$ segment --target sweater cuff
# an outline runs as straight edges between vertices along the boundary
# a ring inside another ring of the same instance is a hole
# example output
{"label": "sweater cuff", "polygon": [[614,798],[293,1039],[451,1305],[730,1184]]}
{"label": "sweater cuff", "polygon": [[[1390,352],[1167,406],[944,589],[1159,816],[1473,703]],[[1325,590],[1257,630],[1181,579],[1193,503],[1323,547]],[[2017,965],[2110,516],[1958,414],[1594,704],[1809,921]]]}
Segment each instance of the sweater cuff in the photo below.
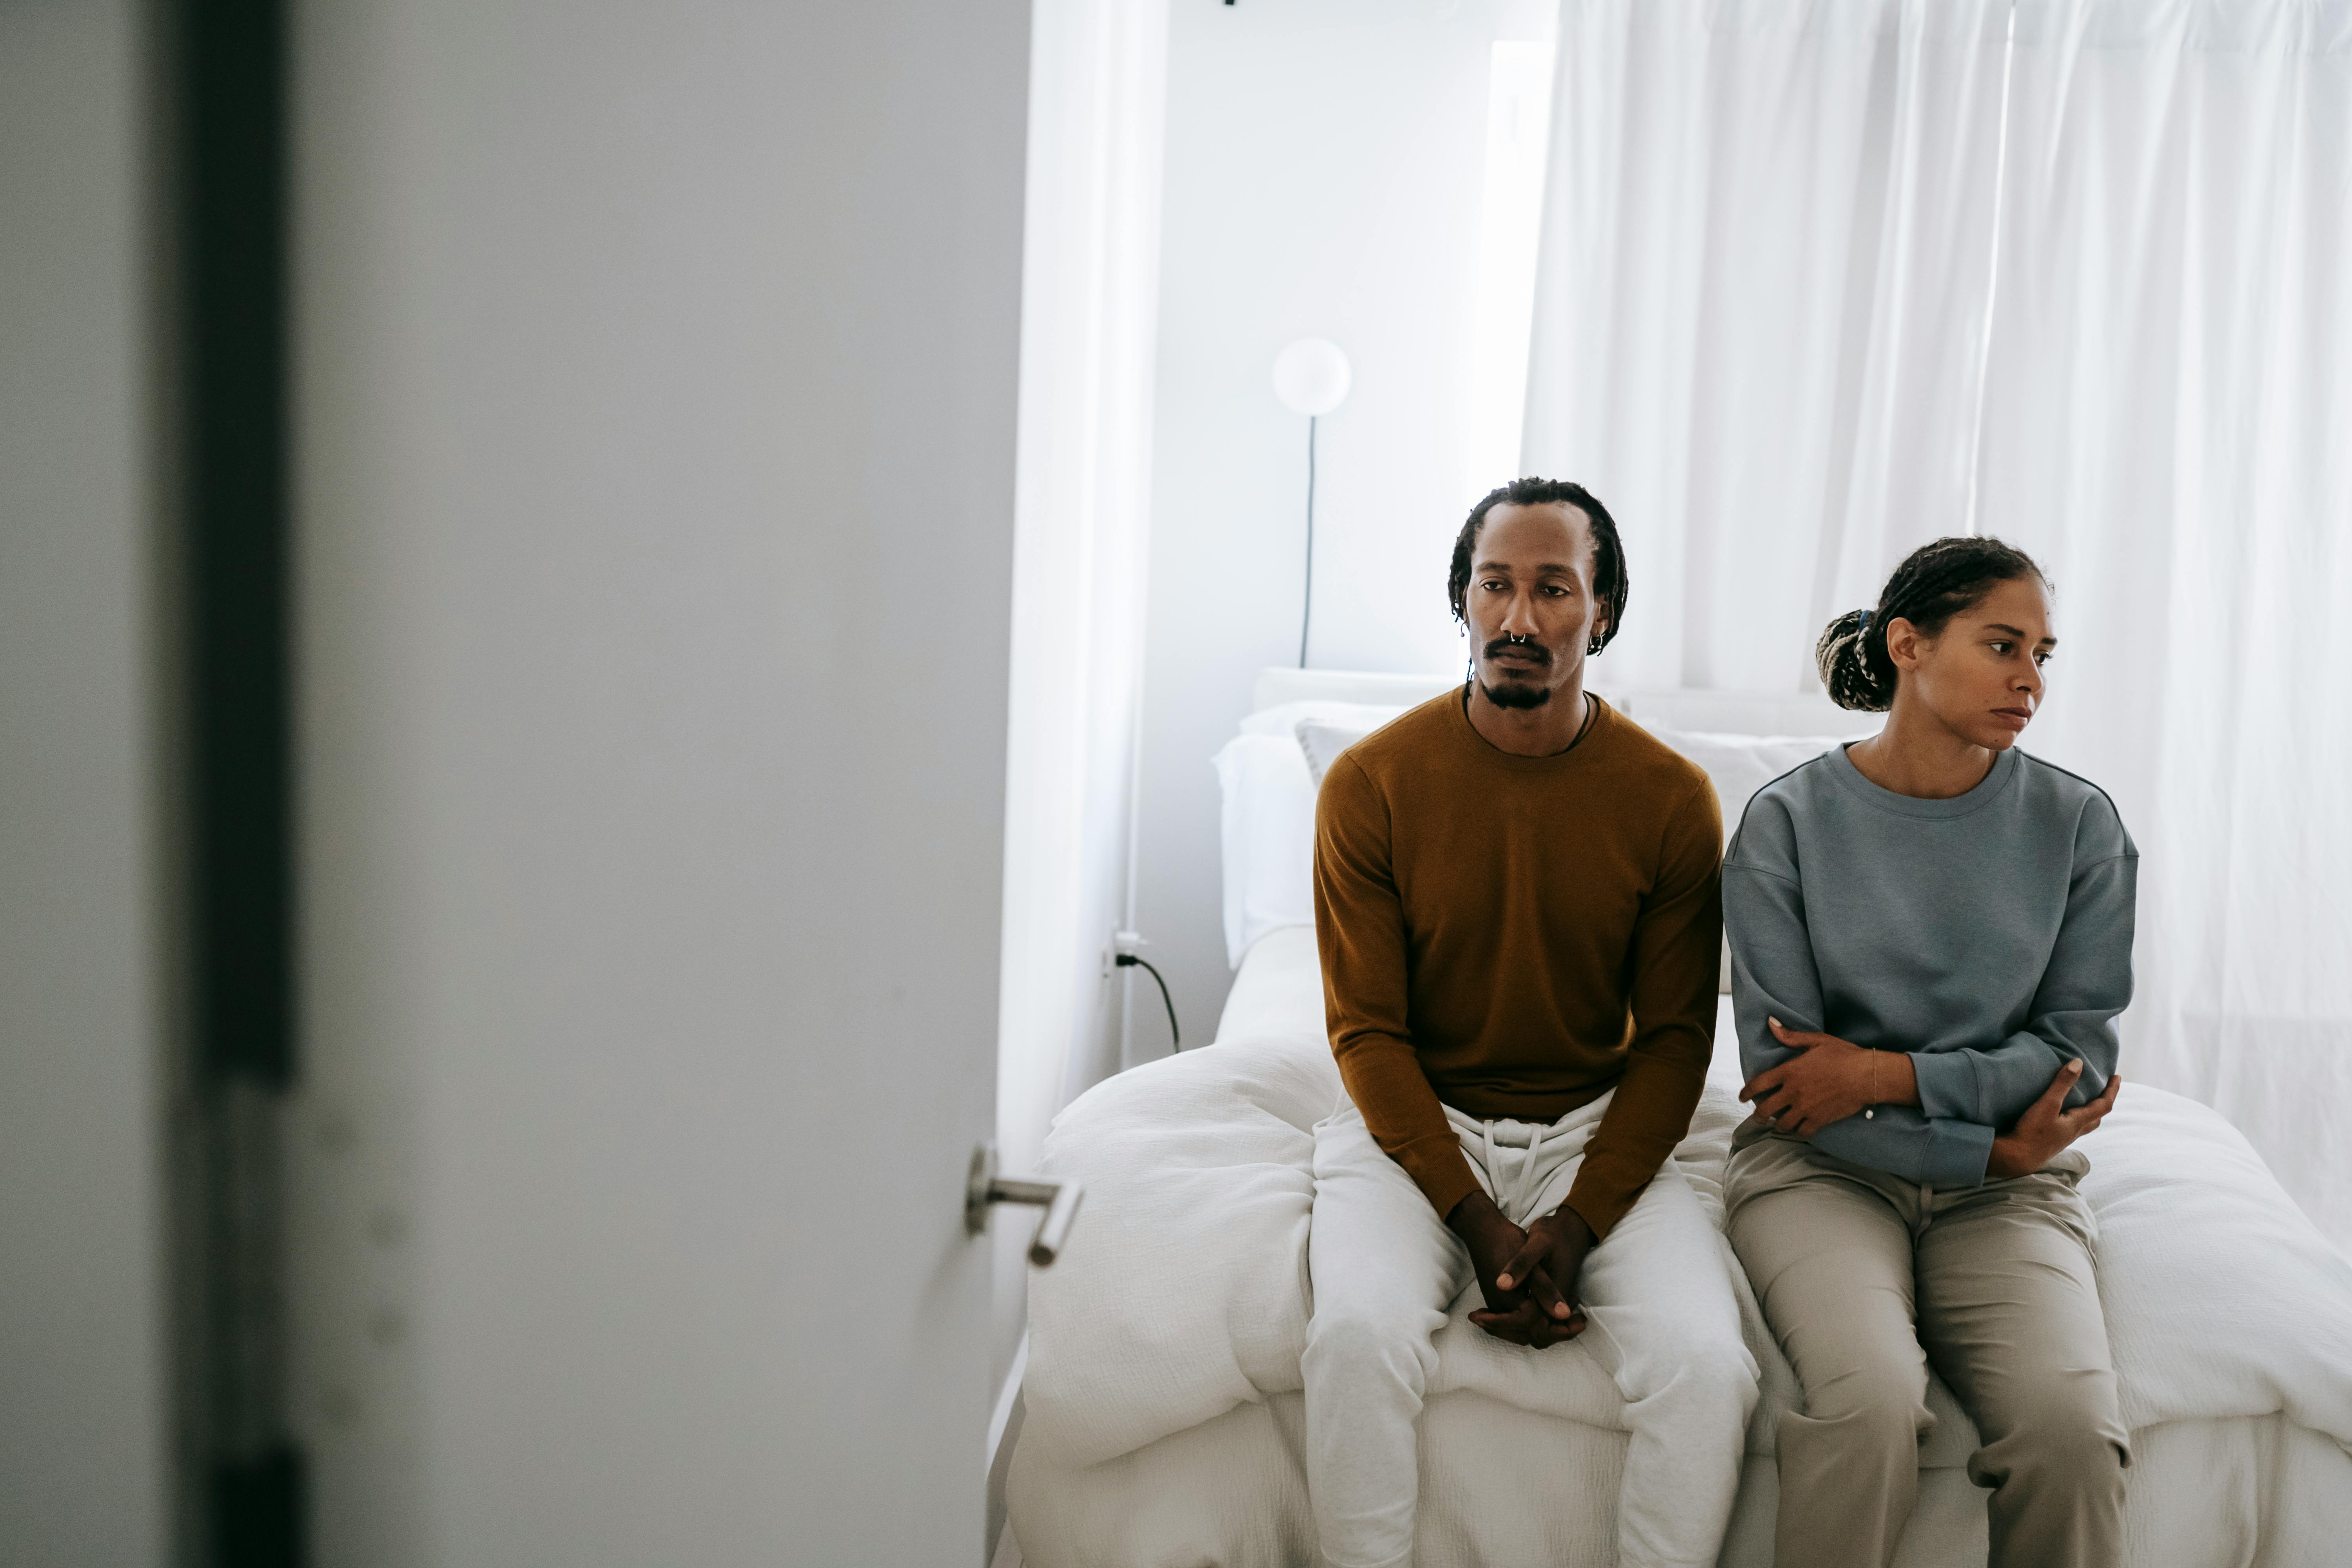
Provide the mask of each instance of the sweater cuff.
{"label": "sweater cuff", "polygon": [[1975,1059],[1969,1052],[1925,1052],[1908,1053],[1914,1067],[1921,1111],[1931,1122],[1948,1120],[1976,1121],[1980,1115]]}
{"label": "sweater cuff", "polygon": [[1974,1187],[1983,1184],[1995,1133],[1990,1126],[1964,1119],[1940,1118],[1929,1120],[1929,1137],[1920,1178],[1923,1184],[1937,1188]]}
{"label": "sweater cuff", "polygon": [[1587,1178],[1592,1163],[1588,1160],[1579,1173],[1561,1206],[1573,1210],[1591,1229],[1596,1244],[1604,1239],[1641,1194],[1607,1192],[1602,1182]]}
{"label": "sweater cuff", "polygon": [[1472,1192],[1483,1190],[1458,1142],[1450,1139],[1421,1141],[1399,1152],[1399,1163],[1428,1198],[1442,1223],[1447,1221],[1455,1207]]}

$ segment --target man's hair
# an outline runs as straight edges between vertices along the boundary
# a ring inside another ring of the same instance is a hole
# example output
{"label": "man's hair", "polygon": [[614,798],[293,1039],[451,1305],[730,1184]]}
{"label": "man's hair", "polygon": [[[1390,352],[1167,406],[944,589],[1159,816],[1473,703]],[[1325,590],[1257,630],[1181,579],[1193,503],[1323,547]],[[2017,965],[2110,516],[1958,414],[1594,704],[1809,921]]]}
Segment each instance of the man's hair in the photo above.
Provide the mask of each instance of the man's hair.
{"label": "man's hair", "polygon": [[1491,491],[1472,509],[1454,542],[1449,573],[1448,597],[1454,618],[1467,626],[1466,594],[1473,574],[1473,560],[1476,539],[1490,510],[1499,503],[1518,506],[1565,504],[1575,508],[1588,518],[1593,546],[1593,593],[1607,614],[1607,625],[1598,637],[1602,647],[1618,634],[1629,587],[1624,556],[1616,524],[1605,506],[1580,485],[1570,481],[1522,477]]}
{"label": "man's hair", "polygon": [[1865,711],[1887,711],[1895,698],[1899,675],[1886,645],[1886,627],[1895,617],[1908,619],[1925,637],[1937,637],[1955,615],[1973,608],[2001,583],[2033,577],[2049,588],[2048,577],[2027,553],[1994,537],[1949,535],[1917,548],[1895,569],[1874,609],[1850,611],[1832,621],[1818,641],[1815,663],[1828,694],[1842,708]]}

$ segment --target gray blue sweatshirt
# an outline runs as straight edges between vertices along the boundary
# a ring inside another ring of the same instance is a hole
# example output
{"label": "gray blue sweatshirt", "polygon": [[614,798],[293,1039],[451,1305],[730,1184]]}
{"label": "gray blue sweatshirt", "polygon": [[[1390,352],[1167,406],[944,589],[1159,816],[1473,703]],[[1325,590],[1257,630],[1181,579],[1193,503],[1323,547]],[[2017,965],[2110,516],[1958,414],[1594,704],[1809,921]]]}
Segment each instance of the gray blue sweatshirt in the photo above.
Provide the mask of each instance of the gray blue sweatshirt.
{"label": "gray blue sweatshirt", "polygon": [[1982,784],[1955,799],[1920,799],[1894,794],[1865,780],[1840,747],[1781,777],[1755,795],[1723,861],[1723,899],[1742,1067],[1748,1079],[1793,1056],[1771,1037],[1768,1016],[1792,1030],[1824,1032],[1868,1048],[1908,1052],[1916,1069],[1921,1106],[1883,1106],[1818,1130],[1811,1142],[1825,1152],[1937,1188],[1982,1182],[1993,1138],[2042,1094],[2065,1060],[2081,1058],[2085,1068],[2068,1102],[2077,1105],[2102,1091],[2118,1057],[2114,1020],[2131,997],[2137,851],[2108,796],[2090,782],[2013,749],[2000,754]]}

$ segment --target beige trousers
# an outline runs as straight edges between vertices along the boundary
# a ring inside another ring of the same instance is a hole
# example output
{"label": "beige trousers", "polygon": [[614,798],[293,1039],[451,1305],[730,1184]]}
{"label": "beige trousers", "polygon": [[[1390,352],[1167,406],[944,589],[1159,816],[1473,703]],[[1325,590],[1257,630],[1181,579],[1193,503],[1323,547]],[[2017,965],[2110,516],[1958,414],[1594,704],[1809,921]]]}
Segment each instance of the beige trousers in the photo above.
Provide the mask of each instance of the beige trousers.
{"label": "beige trousers", "polygon": [[1805,1410],[1780,1418],[1776,1559],[1781,1568],[1887,1568],[1917,1496],[1917,1445],[1934,1424],[1924,1399],[1930,1362],[1977,1425],[1982,1444],[1968,1463],[1971,1480],[1990,1489],[1990,1568],[2112,1568],[2120,1563],[2126,1442],[2092,1260],[2095,1221],[2075,1188],[2088,1160],[2073,1149],[2034,1175],[1943,1192],[1833,1158],[1751,1121],[1737,1133],[1724,1184],[1730,1237],[1804,1392]]}

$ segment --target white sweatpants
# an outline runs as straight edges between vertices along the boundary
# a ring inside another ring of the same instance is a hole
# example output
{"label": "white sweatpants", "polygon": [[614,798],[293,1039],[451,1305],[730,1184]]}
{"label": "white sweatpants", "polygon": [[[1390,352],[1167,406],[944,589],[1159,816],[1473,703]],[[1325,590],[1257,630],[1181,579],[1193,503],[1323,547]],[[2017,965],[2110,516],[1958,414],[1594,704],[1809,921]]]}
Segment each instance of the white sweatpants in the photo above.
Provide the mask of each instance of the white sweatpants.
{"label": "white sweatpants", "polygon": [[[1304,1361],[1307,1480],[1322,1555],[1331,1568],[1396,1568],[1412,1563],[1417,1496],[1417,1423],[1437,1357],[1432,1341],[1454,1308],[1479,1291],[1469,1254],[1406,1173],[1381,1150],[1351,1106],[1316,1127],[1316,1185],[1308,1253],[1315,1303]],[[1746,1424],[1757,1399],[1757,1366],[1742,1342],[1738,1308],[1715,1226],[1671,1161],[1605,1240],[1589,1252],[1578,1285],[1589,1325],[1574,1342],[1531,1354],[1595,1354],[1626,1401],[1631,1434],[1618,1512],[1619,1562],[1628,1568],[1712,1568],[1736,1498]],[[1521,1225],[1564,1200],[1608,1097],[1554,1123],[1482,1122],[1448,1109],[1475,1175],[1508,1217]]]}

